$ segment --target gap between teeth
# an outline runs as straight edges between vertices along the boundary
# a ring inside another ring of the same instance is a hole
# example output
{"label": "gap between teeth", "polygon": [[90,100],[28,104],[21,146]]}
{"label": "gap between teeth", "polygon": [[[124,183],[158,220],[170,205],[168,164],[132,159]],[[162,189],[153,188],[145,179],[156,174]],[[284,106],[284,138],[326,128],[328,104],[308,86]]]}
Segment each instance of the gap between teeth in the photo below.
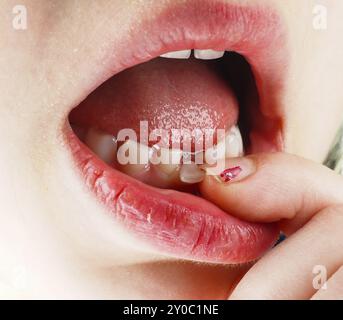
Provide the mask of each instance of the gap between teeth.
{"label": "gap between teeth", "polygon": [[[113,136],[99,131],[95,129],[89,129],[84,140],[87,146],[105,162],[109,164],[117,163],[117,159],[124,159],[126,162],[119,164],[119,169],[129,175],[149,183],[149,177],[155,180],[155,185],[158,186],[168,187],[168,181],[172,182],[176,181],[187,184],[193,184],[201,182],[204,179],[205,173],[194,161],[185,161],[186,157],[185,153],[178,149],[167,149],[156,146],[150,147],[131,140],[126,141],[118,148],[117,139]],[[226,134],[225,139],[218,142],[214,147],[207,149],[203,154],[204,163],[211,165],[222,159],[241,156],[244,154],[243,147],[243,143],[240,131],[237,126],[233,126]]]}
{"label": "gap between teeth", "polygon": [[[209,60],[218,59],[223,57],[225,53],[225,51],[218,51],[210,49],[206,49],[202,50],[194,49],[194,57],[197,59],[205,60]],[[162,55],[160,57],[164,58],[177,59],[189,59],[192,53],[191,49],[187,50],[184,50],[169,52]]]}

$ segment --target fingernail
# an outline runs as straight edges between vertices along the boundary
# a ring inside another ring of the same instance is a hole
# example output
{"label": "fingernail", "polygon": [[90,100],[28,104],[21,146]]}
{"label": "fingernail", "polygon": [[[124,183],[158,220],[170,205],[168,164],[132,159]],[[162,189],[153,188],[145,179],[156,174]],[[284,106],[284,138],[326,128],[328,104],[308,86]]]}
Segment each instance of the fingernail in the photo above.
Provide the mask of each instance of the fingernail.
{"label": "fingernail", "polygon": [[229,182],[238,177],[241,172],[242,172],[242,168],[240,166],[236,166],[231,168],[226,169],[220,173],[219,177],[221,178],[222,182]]}
{"label": "fingernail", "polygon": [[214,167],[206,168],[206,172],[208,176],[213,176],[218,182],[227,184],[240,181],[246,178],[251,175],[256,171],[256,167],[255,163],[252,159],[245,157],[240,158],[234,158],[226,159],[225,162],[219,163]]}

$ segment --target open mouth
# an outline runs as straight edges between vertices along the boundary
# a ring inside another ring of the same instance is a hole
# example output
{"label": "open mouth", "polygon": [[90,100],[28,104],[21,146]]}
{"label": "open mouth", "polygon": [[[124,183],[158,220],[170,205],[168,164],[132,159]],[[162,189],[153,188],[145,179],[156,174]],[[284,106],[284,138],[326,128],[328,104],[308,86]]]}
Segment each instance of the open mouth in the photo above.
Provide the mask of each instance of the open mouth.
{"label": "open mouth", "polygon": [[[277,102],[282,87],[286,65],[284,33],[279,17],[269,8],[248,7],[205,2],[167,8],[156,18],[142,22],[115,49],[115,61],[106,60],[103,64],[106,68],[96,84],[96,90],[89,89],[88,96],[68,114],[69,124],[66,129],[66,139],[85,182],[118,223],[156,250],[180,258],[217,263],[242,263],[255,260],[274,244],[279,234],[276,224],[264,224],[241,221],[201,197],[198,186],[204,178],[205,173],[195,159],[198,151],[206,157],[209,150],[225,158],[265,151],[269,152],[282,150],[283,134],[283,113]],[[195,135],[185,137],[184,132],[196,132],[210,130],[217,134],[211,137],[212,147],[206,144],[207,138],[203,136],[198,150]],[[130,138],[118,139],[122,130],[132,129],[139,141],[134,141]],[[128,149],[137,162],[122,162],[117,159],[121,149],[126,160]],[[153,162],[154,157],[161,159],[161,153],[169,159],[175,157],[176,162]],[[181,138],[174,150],[175,135],[173,130],[181,130]],[[148,140],[142,140],[142,123],[146,124]],[[145,150],[148,161],[140,161],[143,155],[137,151]],[[168,140],[164,140],[162,135],[155,134],[156,130],[167,134]],[[219,130],[225,133],[219,138]]]}

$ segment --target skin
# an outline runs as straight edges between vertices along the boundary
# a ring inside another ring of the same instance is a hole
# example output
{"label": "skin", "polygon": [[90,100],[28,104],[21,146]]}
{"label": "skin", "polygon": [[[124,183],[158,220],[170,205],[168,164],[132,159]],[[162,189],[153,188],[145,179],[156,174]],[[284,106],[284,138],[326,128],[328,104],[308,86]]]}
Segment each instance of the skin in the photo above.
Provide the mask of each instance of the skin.
{"label": "skin", "polygon": [[[80,71],[97,62],[97,51],[122,36],[134,21],[161,10],[171,1],[105,1],[78,1],[26,0],[21,2],[28,8],[28,30],[22,31],[14,30],[12,26],[14,0],[3,0],[0,5],[1,26],[0,31],[0,132],[2,139],[0,158],[1,179],[0,188],[0,257],[7,257],[0,264],[0,296],[22,298],[200,298],[227,298],[249,266],[216,266],[174,260],[162,254],[146,250],[121,231],[113,235],[113,224],[75,177],[71,163],[59,141],[60,127],[66,120],[68,107],[75,103],[73,91],[79,89],[85,79],[80,79]],[[273,6],[284,19],[288,31],[290,52],[287,84],[279,99],[287,105],[285,151],[296,155],[257,155],[251,160],[255,169],[254,173],[228,186],[207,179],[203,185],[203,195],[223,207],[236,203],[234,190],[251,199],[259,199],[258,190],[270,190],[264,206],[257,207],[256,201],[245,201],[246,210],[234,212],[243,219],[263,221],[279,221],[291,237],[253,266],[233,292],[231,298],[341,298],[343,237],[339,231],[343,225],[341,201],[342,179],[320,166],[342,121],[343,101],[343,42],[339,42],[343,29],[341,15],[343,4],[342,0],[320,1],[329,9],[328,30],[314,30],[312,26],[314,0],[234,1],[240,3],[258,2]],[[315,292],[312,286],[312,269],[314,264],[326,265],[330,279],[327,292]],[[218,183],[216,196],[206,186],[211,183]],[[286,202],[279,187],[289,185]],[[315,262],[313,256],[321,256]]]}
{"label": "skin", "polygon": [[[343,250],[343,238],[341,234],[341,228],[343,224],[343,178],[327,168],[308,160],[288,154],[279,153],[277,154],[258,154],[243,159],[237,158],[229,161],[225,164],[230,167],[240,165],[245,171],[243,177],[238,177],[230,183],[224,184],[212,176],[205,179],[201,187],[204,195],[223,208],[229,209],[236,215],[251,221],[268,222],[278,222],[282,230],[289,238],[267,254],[252,267],[235,289],[230,298],[235,299],[306,299],[319,297],[324,298],[329,297],[342,298],[342,292],[337,291],[342,276]],[[327,278],[332,282],[325,291],[316,291],[312,284],[314,266],[325,266]],[[244,203],[236,201],[238,196],[245,199]],[[284,172],[287,166],[287,174]]]}

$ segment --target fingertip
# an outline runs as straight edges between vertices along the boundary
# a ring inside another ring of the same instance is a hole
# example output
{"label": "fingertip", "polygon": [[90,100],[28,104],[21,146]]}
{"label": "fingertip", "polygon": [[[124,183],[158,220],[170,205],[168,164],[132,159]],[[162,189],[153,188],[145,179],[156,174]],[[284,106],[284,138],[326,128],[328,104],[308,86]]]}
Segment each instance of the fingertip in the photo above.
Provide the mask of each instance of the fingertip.
{"label": "fingertip", "polygon": [[217,183],[223,184],[225,186],[233,183],[238,182],[248,177],[253,174],[256,170],[256,165],[255,161],[251,158],[247,157],[239,157],[237,158],[233,158],[227,159],[223,161],[218,162],[215,166],[209,167],[205,169],[206,173],[206,178],[204,179],[204,183],[211,181],[211,178],[215,178]]}
{"label": "fingertip", "polygon": [[207,175],[204,180],[200,185],[200,191],[203,197],[212,202],[225,211],[241,219],[256,222],[274,222],[285,216],[282,209],[286,209],[287,214],[293,210],[288,210],[289,202],[286,196],[286,190],[290,184],[287,179],[280,179],[279,177],[284,175],[285,156],[277,154],[256,154],[243,157],[227,159],[218,163],[215,167],[211,167],[206,170]]}
{"label": "fingertip", "polygon": [[242,157],[238,158],[231,158],[217,163],[216,166],[206,168],[206,176],[199,186],[202,196],[206,199],[212,202],[229,213],[237,214],[237,216],[240,216],[240,210],[242,198],[239,190],[243,188],[239,186],[242,182],[247,182],[245,181],[256,172],[256,164],[254,159],[249,157]]}

